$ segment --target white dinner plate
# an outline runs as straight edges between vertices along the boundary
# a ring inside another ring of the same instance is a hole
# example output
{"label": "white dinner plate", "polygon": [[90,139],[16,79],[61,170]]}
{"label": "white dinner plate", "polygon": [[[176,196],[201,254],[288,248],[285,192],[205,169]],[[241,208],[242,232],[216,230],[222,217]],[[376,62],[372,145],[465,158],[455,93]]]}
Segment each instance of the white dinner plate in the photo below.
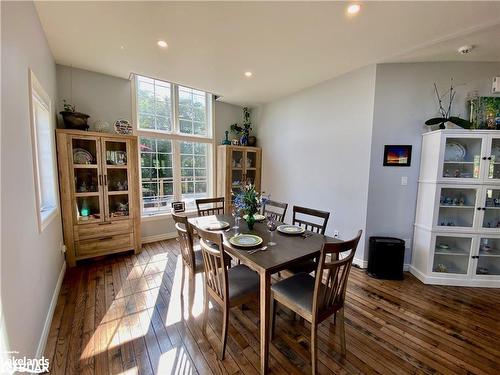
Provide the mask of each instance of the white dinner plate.
{"label": "white dinner plate", "polygon": [[214,221],[216,222],[211,222],[203,228],[206,230],[213,231],[222,230],[230,227],[230,225],[228,222],[222,221]]}
{"label": "white dinner plate", "polygon": [[301,234],[305,232],[305,229],[302,227],[294,225],[281,225],[277,227],[277,229],[278,231],[285,234]]}
{"label": "white dinner plate", "polygon": [[[253,215],[255,220],[255,221],[259,222],[264,220],[265,218],[265,216],[260,214],[255,214]],[[243,218],[245,221],[248,217],[248,215],[244,215]]]}
{"label": "white dinner plate", "polygon": [[230,238],[229,241],[234,246],[247,248],[248,247],[254,247],[260,245],[263,241],[261,237],[255,235],[249,234],[240,234]]}

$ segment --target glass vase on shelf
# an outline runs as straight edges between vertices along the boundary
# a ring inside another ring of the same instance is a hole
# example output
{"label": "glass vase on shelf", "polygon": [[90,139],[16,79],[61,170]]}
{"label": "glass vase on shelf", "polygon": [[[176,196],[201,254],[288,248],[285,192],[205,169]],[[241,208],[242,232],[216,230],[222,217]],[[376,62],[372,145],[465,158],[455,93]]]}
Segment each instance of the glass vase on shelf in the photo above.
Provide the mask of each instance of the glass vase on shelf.
{"label": "glass vase on shelf", "polygon": [[233,204],[244,214],[243,218],[247,223],[249,230],[253,230],[254,225],[256,220],[254,215],[259,212],[261,205],[261,200],[260,193],[256,191],[254,185],[248,184],[249,185],[242,186],[238,193],[234,195]]}

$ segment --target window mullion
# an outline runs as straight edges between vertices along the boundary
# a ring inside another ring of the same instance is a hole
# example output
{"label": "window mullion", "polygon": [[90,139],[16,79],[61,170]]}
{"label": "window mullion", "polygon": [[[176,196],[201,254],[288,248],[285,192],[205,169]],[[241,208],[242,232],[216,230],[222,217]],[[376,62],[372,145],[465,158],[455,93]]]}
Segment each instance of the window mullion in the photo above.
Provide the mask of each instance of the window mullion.
{"label": "window mullion", "polygon": [[179,104],[178,85],[173,84],[171,85],[172,111],[172,123],[173,133],[176,134],[180,134],[180,130],[179,117],[178,119],[179,113],[178,108]]}

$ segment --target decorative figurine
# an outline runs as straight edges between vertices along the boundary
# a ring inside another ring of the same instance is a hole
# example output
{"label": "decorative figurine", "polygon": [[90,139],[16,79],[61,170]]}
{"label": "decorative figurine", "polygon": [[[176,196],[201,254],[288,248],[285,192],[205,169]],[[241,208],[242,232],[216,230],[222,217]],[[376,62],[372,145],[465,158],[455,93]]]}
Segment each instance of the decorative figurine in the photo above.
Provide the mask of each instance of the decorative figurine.
{"label": "decorative figurine", "polygon": [[231,140],[230,142],[228,138],[229,132],[230,131],[225,131],[225,139],[223,140],[221,144],[224,145],[231,145]]}

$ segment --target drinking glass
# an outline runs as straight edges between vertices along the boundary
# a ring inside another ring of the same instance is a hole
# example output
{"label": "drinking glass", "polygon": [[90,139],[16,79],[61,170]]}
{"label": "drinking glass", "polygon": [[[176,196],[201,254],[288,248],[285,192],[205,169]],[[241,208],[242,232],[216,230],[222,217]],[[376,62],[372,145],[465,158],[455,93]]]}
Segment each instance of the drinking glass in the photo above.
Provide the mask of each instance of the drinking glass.
{"label": "drinking glass", "polygon": [[238,207],[234,206],[233,205],[231,213],[234,219],[234,226],[231,228],[236,230],[240,229],[239,228],[241,218],[240,215],[240,210]]}
{"label": "drinking glass", "polygon": [[268,241],[268,246],[273,246],[277,244],[273,241],[274,237],[274,232],[277,228],[277,223],[273,215],[268,215],[267,218],[267,228],[270,233],[269,242]]}

